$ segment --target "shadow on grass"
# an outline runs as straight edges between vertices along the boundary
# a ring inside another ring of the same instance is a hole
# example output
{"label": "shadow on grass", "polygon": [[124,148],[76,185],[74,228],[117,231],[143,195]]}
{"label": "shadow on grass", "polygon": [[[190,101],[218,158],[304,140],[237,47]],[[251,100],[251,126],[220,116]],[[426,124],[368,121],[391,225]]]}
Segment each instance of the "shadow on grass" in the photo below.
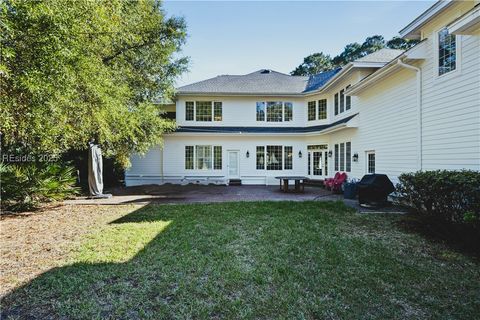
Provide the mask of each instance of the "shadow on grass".
{"label": "shadow on grass", "polygon": [[[409,250],[421,250],[423,244],[389,229],[391,219],[355,214],[353,210],[338,202],[238,202],[232,203],[189,205],[148,205],[117,219],[89,237],[77,252],[72,264],[50,270],[7,295],[2,302],[2,319],[42,319],[49,318],[80,319],[107,318],[115,319],[176,318],[299,318],[354,318],[367,313],[372,318],[425,318],[449,314],[463,319],[474,318],[478,304],[478,284],[474,281],[480,278],[476,267],[461,257],[452,262],[440,262],[431,257],[412,254]],[[464,297],[451,303],[450,294]]]}
{"label": "shadow on grass", "polygon": [[[224,204],[178,205],[160,205],[150,204],[109,223],[104,230],[90,238],[83,244],[73,264],[51,269],[5,296],[2,300],[1,319],[30,318],[34,319],[57,318],[121,318],[130,319],[156,317],[172,318],[182,313],[188,318],[192,316],[207,318],[223,313],[222,304],[231,303],[230,311],[235,315],[238,301],[231,302],[233,289],[225,287],[251,281],[243,278],[237,255],[243,248],[232,245],[241,235],[236,228],[255,226],[255,222],[243,220],[242,216],[249,216],[249,209],[242,203]],[[285,206],[291,202],[265,202],[251,205],[260,220],[275,216],[289,217]],[[323,203],[320,207],[324,210],[337,210],[341,204]]]}

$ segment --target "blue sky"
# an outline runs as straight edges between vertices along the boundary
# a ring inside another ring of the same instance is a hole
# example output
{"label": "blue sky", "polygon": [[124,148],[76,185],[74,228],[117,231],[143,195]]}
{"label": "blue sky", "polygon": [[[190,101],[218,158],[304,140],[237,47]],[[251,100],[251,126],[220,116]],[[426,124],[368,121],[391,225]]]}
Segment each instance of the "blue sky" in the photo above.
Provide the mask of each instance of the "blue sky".
{"label": "blue sky", "polygon": [[166,1],[163,6],[168,15],[183,16],[187,22],[188,38],[182,54],[190,57],[190,71],[177,81],[178,86],[210,78],[222,74],[244,74],[263,68],[268,68],[281,72],[288,73],[303,61],[304,57],[312,53],[322,51],[333,56],[341,52],[346,44],[353,42],[361,42],[369,35],[380,34],[389,39],[431,5],[434,1],[255,1]]}

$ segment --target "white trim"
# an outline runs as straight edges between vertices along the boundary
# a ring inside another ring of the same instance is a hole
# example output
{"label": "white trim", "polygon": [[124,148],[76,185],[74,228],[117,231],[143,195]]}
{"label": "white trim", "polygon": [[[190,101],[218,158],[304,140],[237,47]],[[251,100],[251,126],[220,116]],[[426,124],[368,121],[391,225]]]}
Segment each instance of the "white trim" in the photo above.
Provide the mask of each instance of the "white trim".
{"label": "white trim", "polygon": [[450,71],[441,75],[439,73],[439,32],[444,29],[449,27],[443,26],[434,31],[433,47],[434,53],[434,60],[433,67],[434,69],[432,73],[433,75],[433,80],[436,82],[442,82],[457,76],[461,74],[461,57],[462,35],[455,35],[455,47],[456,51],[455,54],[456,58],[455,63],[455,70]]}
{"label": "white trim", "polygon": [[480,27],[480,6],[477,6],[456,21],[452,23],[447,27],[450,33],[458,35],[470,35],[474,34],[477,29],[477,32]]}
{"label": "white trim", "polygon": [[401,30],[400,29],[399,33],[402,38],[413,39],[420,39],[419,29],[428,22],[432,20],[436,16],[446,8],[455,2],[452,0],[440,0],[434,4],[414,20],[409,24]]}
{"label": "white trim", "polygon": [[[365,174],[372,174],[377,172],[377,166],[376,161],[377,163],[376,154],[375,150],[366,150],[365,153]],[[372,154],[375,156],[374,169],[375,169],[373,173],[371,172],[369,172],[369,161],[368,157],[371,153]]]}

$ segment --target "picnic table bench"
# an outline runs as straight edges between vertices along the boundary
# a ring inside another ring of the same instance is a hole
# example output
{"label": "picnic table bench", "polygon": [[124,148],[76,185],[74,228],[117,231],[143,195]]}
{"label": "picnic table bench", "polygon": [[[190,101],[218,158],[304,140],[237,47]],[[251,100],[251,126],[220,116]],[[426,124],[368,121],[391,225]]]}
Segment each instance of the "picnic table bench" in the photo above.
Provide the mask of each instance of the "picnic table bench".
{"label": "picnic table bench", "polygon": [[[280,190],[284,192],[304,192],[304,181],[308,180],[310,178],[303,176],[279,176],[274,178],[279,179],[280,183]],[[295,186],[293,190],[289,190],[289,180],[294,180],[295,182],[294,186]]]}

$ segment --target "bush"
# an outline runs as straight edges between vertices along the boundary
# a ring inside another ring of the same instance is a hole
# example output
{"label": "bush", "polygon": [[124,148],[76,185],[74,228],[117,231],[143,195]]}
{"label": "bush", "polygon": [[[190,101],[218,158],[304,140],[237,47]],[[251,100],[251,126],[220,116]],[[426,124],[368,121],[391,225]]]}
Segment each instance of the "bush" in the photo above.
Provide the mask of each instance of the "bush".
{"label": "bush", "polygon": [[31,210],[37,208],[41,202],[48,202],[62,200],[77,193],[78,189],[75,185],[76,181],[75,174],[75,169],[71,166],[54,163],[27,163],[25,164],[0,164],[1,184],[1,205],[3,210],[16,211]]}
{"label": "bush", "polygon": [[460,171],[454,171],[439,170],[435,171],[419,171],[415,173],[403,174],[399,176],[400,183],[396,186],[399,193],[400,200],[406,204],[411,206],[419,213],[431,216],[437,216],[446,221],[461,223],[468,223],[480,226],[480,172],[464,170]]}

